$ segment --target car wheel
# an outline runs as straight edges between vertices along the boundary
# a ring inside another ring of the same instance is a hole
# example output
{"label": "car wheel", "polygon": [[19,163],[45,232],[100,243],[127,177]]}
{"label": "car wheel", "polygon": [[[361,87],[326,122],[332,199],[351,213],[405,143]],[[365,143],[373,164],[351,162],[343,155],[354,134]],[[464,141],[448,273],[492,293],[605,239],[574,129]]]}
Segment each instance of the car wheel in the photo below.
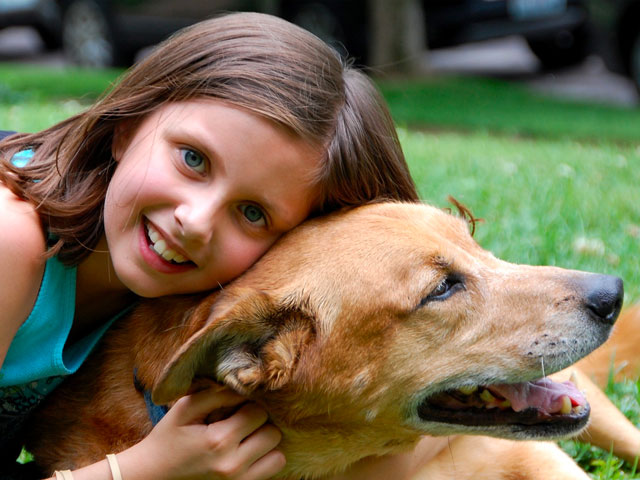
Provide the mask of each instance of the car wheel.
{"label": "car wheel", "polygon": [[59,49],[62,45],[61,30],[61,15],[59,6],[55,2],[44,0],[40,0],[37,5],[38,11],[38,20],[34,26],[41,38],[47,50],[51,51]]}
{"label": "car wheel", "polygon": [[629,62],[629,72],[636,88],[640,93],[640,32],[638,32],[633,43],[630,51]]}
{"label": "car wheel", "polygon": [[534,54],[540,61],[544,69],[556,69],[574,65],[583,61],[589,53],[589,36],[585,27],[580,27],[574,30],[563,30],[555,33],[553,36],[541,38],[527,38],[527,43]]}
{"label": "car wheel", "polygon": [[36,26],[36,29],[39,35],[42,40],[45,47],[47,51],[53,51],[59,49],[62,45],[61,36],[59,32],[55,32],[45,26]]}
{"label": "car wheel", "polygon": [[62,42],[65,53],[74,63],[85,66],[98,67],[105,67],[119,65],[122,61],[122,54],[118,49],[106,11],[97,3],[91,0],[72,0],[66,7],[63,13],[62,26]]}

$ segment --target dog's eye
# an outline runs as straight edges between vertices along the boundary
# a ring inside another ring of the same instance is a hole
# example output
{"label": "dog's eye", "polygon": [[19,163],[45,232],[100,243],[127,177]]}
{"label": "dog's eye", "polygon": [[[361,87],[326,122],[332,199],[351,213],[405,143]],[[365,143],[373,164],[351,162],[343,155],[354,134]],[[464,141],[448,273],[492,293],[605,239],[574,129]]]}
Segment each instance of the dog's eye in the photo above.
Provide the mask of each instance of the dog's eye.
{"label": "dog's eye", "polygon": [[421,306],[431,301],[442,301],[447,299],[456,292],[464,288],[464,285],[460,277],[453,275],[449,275],[442,280],[431,293],[422,299]]}

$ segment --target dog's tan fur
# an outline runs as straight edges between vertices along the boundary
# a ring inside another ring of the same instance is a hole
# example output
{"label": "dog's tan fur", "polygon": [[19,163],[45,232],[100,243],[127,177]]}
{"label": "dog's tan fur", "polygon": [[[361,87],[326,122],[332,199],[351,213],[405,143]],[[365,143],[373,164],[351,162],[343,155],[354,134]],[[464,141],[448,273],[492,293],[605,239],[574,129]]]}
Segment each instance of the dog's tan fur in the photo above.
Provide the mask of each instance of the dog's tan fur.
{"label": "dog's tan fur", "polygon": [[[78,372],[57,389],[37,415],[28,447],[46,469],[76,468],[136,443],[152,429],[142,396],[133,385],[134,369],[141,383],[152,390],[155,403],[168,403],[189,391],[194,378],[205,376],[228,385],[264,406],[283,433],[281,448],[288,459],[282,478],[319,477],[341,472],[363,458],[410,450],[423,435],[481,434],[522,439],[546,434],[495,427],[463,427],[419,420],[415,406],[424,395],[470,383],[504,383],[535,379],[564,368],[598,346],[607,338],[608,328],[584,314],[582,284],[589,274],[556,268],[515,265],[497,259],[474,243],[463,220],[431,207],[411,204],[378,204],[311,221],[285,236],[254,268],[221,291],[208,295],[173,297],[144,302],[106,336],[103,345]],[[411,472],[417,478],[471,478],[480,467],[487,475],[472,478],[538,479],[547,478],[587,478],[567,456],[550,443],[519,442],[462,436],[450,440],[425,438],[420,442]],[[464,287],[445,301],[423,301],[452,271],[464,279]],[[523,458],[538,458],[544,451],[550,461],[524,468]],[[494,451],[499,444],[501,453],[493,460],[480,452]],[[447,476],[453,467],[459,475]]]}

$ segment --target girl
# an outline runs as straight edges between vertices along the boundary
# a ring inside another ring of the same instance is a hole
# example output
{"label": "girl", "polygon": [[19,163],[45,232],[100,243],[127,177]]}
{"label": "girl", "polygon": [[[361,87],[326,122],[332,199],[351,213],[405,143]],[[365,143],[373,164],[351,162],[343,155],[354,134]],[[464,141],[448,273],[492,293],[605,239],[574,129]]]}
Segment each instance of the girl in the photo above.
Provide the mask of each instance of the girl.
{"label": "girl", "polygon": [[[408,200],[418,199],[390,117],[378,93],[365,76],[346,65],[323,42],[298,27],[273,17],[249,13],[229,15],[197,24],[175,35],[133,69],[100,101],[86,111],[40,133],[11,136],[0,145],[1,171],[0,287],[4,293],[0,307],[0,451],[11,453],[3,465],[14,464],[16,448],[8,448],[24,417],[66,375],[76,370],[111,322],[140,296],[148,297],[213,289],[242,273],[284,233],[309,216],[382,198]],[[215,408],[242,404],[243,399],[229,391],[206,392],[183,397],[143,442],[111,458],[72,472],[75,480],[121,478],[134,479],[213,478],[264,479],[282,469],[285,459],[275,448],[280,438],[276,428],[265,425],[266,413],[253,404],[244,405],[231,418],[206,426],[206,415]],[[58,478],[73,478],[67,471]]]}

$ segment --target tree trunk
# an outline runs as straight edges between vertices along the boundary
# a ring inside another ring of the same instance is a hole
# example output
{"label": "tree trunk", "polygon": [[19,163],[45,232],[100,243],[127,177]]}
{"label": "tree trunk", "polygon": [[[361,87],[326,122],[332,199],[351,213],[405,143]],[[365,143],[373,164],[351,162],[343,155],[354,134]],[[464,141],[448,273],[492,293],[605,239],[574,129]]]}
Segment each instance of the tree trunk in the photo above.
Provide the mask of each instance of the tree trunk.
{"label": "tree trunk", "polygon": [[375,69],[387,72],[402,73],[414,73],[426,70],[426,59],[425,52],[427,48],[425,18],[421,0],[399,0],[392,2],[385,0],[368,0],[370,37],[370,65]]}

